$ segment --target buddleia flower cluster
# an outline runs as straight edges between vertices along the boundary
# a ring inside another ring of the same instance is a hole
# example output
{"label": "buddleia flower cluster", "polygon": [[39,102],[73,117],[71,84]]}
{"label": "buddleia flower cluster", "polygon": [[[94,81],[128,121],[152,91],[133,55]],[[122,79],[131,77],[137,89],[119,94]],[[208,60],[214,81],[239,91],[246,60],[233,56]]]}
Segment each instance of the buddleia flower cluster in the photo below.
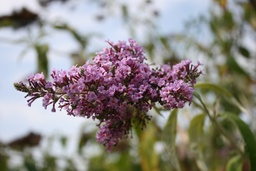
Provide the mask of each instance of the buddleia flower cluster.
{"label": "buddleia flower cluster", "polygon": [[194,86],[196,79],[203,72],[197,68],[202,64],[193,65],[190,60],[185,60],[173,66],[165,65],[158,67],[154,67],[147,64],[143,48],[137,44],[134,40],[129,39],[128,43],[121,41],[115,43],[108,41],[109,47],[104,49],[96,54],[92,61],[88,61],[81,67],[74,66],[69,70],[53,70],[51,74],[52,81],[47,81],[42,73],[29,76],[26,83],[22,82],[13,84],[17,90],[25,93],[29,107],[37,98],[42,98],[42,104],[45,109],[50,105],[52,113],[58,109],[66,111],[68,115],[78,116],[98,120],[98,125],[99,129],[96,136],[96,140],[105,146],[107,150],[111,150],[111,147],[115,146],[120,140],[126,138],[129,134],[133,125],[136,124],[144,128],[151,117],[147,113],[157,102],[167,109],[182,108],[187,103],[191,102],[193,95]]}

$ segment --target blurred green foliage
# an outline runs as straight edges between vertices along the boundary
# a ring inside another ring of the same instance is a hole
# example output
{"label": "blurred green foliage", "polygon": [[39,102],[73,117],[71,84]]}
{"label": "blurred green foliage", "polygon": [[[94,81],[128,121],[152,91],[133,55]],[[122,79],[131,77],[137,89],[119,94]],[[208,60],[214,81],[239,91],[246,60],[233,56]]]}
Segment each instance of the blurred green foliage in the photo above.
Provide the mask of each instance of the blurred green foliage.
{"label": "blurred green foliage", "polygon": [[[95,19],[99,22],[116,15],[110,12],[117,7],[121,12],[120,16],[129,35],[135,39],[141,37],[141,33],[136,26],[143,25],[146,30],[143,35],[144,39],[141,43],[145,49],[150,62],[174,63],[184,58],[190,58],[194,60],[198,60],[204,64],[204,75],[196,86],[195,98],[191,106],[181,110],[166,111],[156,106],[152,112],[153,118],[144,130],[137,128],[133,130],[131,137],[123,141],[110,152],[106,152],[94,139],[95,131],[86,131],[86,125],[82,127],[78,141],[73,151],[68,153],[70,137],[62,136],[55,136],[49,138],[33,133],[6,144],[0,143],[0,170],[16,171],[20,170],[35,171],[50,171],[60,170],[69,171],[78,170],[101,171],[163,171],[201,171],[239,171],[256,170],[256,143],[255,139],[256,129],[255,125],[256,117],[256,77],[255,73],[256,55],[255,49],[256,17],[256,4],[253,0],[247,1],[239,1],[213,0],[208,14],[200,16],[185,23],[185,32],[160,34],[155,19],[162,13],[156,10],[151,11],[146,8],[154,2],[149,0],[143,1],[143,11],[148,13],[147,17],[132,13],[130,8],[127,4],[116,1],[99,0],[85,2],[90,3],[97,3],[100,12]],[[0,27],[6,27],[32,29],[39,26],[39,37],[34,41],[21,41],[28,44],[28,47],[36,52],[38,71],[48,74],[48,66],[50,45],[39,40],[48,35],[41,34],[44,27],[51,27],[57,31],[65,31],[70,34],[77,43],[77,51],[69,54],[73,60],[73,64],[82,65],[89,57],[93,53],[88,50],[87,46],[91,43],[90,39],[94,34],[83,35],[74,28],[66,23],[58,24],[52,24],[41,20],[40,14],[35,14],[23,9],[20,13],[16,12],[10,15],[0,16]],[[41,4],[45,9],[53,3],[69,1],[41,0]],[[63,153],[59,154],[52,152],[52,145],[54,141]],[[35,26],[35,21],[40,24]],[[245,122],[240,118],[246,118]]]}

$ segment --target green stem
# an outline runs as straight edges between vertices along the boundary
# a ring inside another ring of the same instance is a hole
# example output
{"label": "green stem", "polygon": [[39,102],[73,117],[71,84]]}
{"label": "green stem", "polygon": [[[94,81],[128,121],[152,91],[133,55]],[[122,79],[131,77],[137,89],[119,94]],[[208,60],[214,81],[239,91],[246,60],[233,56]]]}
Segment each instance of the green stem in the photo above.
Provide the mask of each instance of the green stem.
{"label": "green stem", "polygon": [[154,106],[153,107],[153,108],[157,113],[158,114],[161,116],[163,116],[158,107]]}
{"label": "green stem", "polygon": [[195,93],[194,94],[194,95],[200,102],[204,111],[205,111],[208,116],[210,120],[216,127],[228,140],[232,145],[233,146],[236,148],[242,157],[244,156],[244,153],[243,152],[237,144],[233,139],[227,132],[219,123],[216,119],[212,117],[209,111],[202,100],[199,94]]}

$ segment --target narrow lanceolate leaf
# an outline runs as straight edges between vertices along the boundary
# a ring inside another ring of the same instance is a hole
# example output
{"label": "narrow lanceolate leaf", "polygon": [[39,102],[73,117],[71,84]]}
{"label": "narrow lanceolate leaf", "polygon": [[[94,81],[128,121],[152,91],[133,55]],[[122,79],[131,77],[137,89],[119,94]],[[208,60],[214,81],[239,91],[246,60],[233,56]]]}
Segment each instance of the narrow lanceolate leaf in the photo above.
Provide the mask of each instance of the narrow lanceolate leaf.
{"label": "narrow lanceolate leaf", "polygon": [[223,96],[227,101],[228,102],[239,108],[240,110],[246,113],[248,113],[248,112],[234,97],[229,91],[222,87],[218,85],[210,83],[197,83],[195,86],[195,88],[206,89],[214,91],[214,92],[219,94]]}
{"label": "narrow lanceolate leaf", "polygon": [[203,146],[203,129],[205,117],[206,116],[204,113],[202,114],[197,115],[191,120],[188,131],[189,135],[190,143],[190,147],[191,147],[193,152],[194,152],[196,157],[196,161],[198,168],[200,168],[201,171],[205,171],[208,170],[207,167],[206,162],[205,162],[202,150]]}
{"label": "narrow lanceolate leaf", "polygon": [[84,49],[85,48],[87,44],[87,40],[86,37],[83,36],[76,30],[70,26],[66,24],[62,24],[60,25],[55,25],[54,28],[66,31],[70,33],[77,42],[81,45],[82,49]]}
{"label": "narrow lanceolate leaf", "polygon": [[139,130],[137,131],[139,140],[139,150],[141,161],[141,166],[143,171],[159,171],[159,159],[154,148],[155,142],[156,144],[156,139],[157,129],[155,125],[153,124],[149,124],[147,127],[147,131],[143,131]]}
{"label": "narrow lanceolate leaf", "polygon": [[43,72],[46,77],[47,77],[48,73],[48,66],[49,68],[48,60],[47,56],[49,48],[48,45],[44,44],[40,45],[42,44],[36,44],[34,48],[35,48],[37,55],[37,62],[38,72]]}
{"label": "narrow lanceolate leaf", "polygon": [[242,171],[242,162],[240,156],[235,156],[233,157],[229,160],[227,165],[226,167],[226,171]]}
{"label": "narrow lanceolate leaf", "polygon": [[228,113],[223,116],[227,119],[230,120],[236,124],[243,138],[245,145],[245,154],[248,155],[250,161],[250,165],[251,171],[255,171],[256,169],[256,140],[255,136],[250,129],[249,126],[236,115]]}
{"label": "narrow lanceolate leaf", "polygon": [[176,144],[175,144],[177,129],[177,118],[178,110],[176,109],[172,111],[163,130],[163,140],[166,144],[166,152],[168,156],[166,157],[168,157],[173,168],[174,168],[178,171],[182,170],[180,168],[180,167],[176,151]]}
{"label": "narrow lanceolate leaf", "polygon": [[211,90],[217,93],[227,97],[229,98],[232,97],[232,94],[224,88],[216,84],[211,83],[207,83],[203,82],[201,83],[197,83],[195,86],[195,88],[201,88]]}
{"label": "narrow lanceolate leaf", "polygon": [[238,48],[238,50],[242,56],[244,56],[246,58],[250,58],[250,53],[245,47],[241,46]]}
{"label": "narrow lanceolate leaf", "polygon": [[168,42],[168,38],[163,36],[161,38],[160,36],[160,41],[165,48],[168,52],[171,52],[170,46]]}
{"label": "narrow lanceolate leaf", "polygon": [[202,141],[203,133],[203,128],[205,116],[204,112],[203,114],[196,115],[191,121],[189,127],[188,133],[189,133],[190,142],[196,142],[194,143],[200,142]]}

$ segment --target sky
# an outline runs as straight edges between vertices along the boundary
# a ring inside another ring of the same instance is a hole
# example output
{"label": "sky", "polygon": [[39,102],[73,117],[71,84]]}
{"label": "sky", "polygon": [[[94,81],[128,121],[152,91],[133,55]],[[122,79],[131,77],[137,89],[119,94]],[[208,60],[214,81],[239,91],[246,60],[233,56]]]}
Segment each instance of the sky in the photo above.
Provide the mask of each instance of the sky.
{"label": "sky", "polygon": [[[83,118],[70,116],[66,115],[65,111],[59,111],[53,113],[43,108],[40,100],[36,101],[31,107],[28,107],[24,94],[15,90],[12,83],[19,81],[36,70],[36,62],[35,53],[31,50],[20,58],[20,54],[27,44],[10,42],[24,37],[23,33],[14,31],[10,29],[0,29],[0,92],[0,141],[8,142],[15,138],[19,137],[26,134],[31,131],[37,132],[44,135],[61,134],[67,135],[75,139],[78,135],[83,124],[91,124],[91,122]],[[120,40],[125,40],[128,38],[121,26],[122,24],[118,23],[114,20],[110,20],[101,25],[92,19],[92,15],[100,12],[93,8],[92,9],[85,5],[78,5],[75,12],[63,8],[57,4],[42,12],[46,18],[52,21],[64,19],[69,21],[69,23],[83,33],[100,31],[104,35],[98,38],[98,42],[95,42],[93,49],[101,50],[105,40],[108,39],[115,41]],[[211,1],[203,0],[197,0],[193,1],[185,0],[159,0],[154,2],[154,8],[158,9],[161,13],[157,21],[161,32],[176,32],[181,30],[184,22],[193,16],[195,17],[200,14],[207,12]],[[50,53],[50,70],[54,68],[59,69],[69,69],[72,64],[65,54],[65,53],[75,48],[76,46],[69,36],[62,33],[58,34],[49,33],[53,35],[44,41],[50,41],[50,44],[56,51]],[[17,10],[24,6],[34,11],[38,11],[42,10],[35,0],[7,0],[9,1],[0,0],[0,15],[9,14],[13,9]],[[128,2],[136,11],[136,7],[141,1],[132,0]],[[78,0],[69,6],[82,3]],[[55,53],[58,51],[62,53]]]}

